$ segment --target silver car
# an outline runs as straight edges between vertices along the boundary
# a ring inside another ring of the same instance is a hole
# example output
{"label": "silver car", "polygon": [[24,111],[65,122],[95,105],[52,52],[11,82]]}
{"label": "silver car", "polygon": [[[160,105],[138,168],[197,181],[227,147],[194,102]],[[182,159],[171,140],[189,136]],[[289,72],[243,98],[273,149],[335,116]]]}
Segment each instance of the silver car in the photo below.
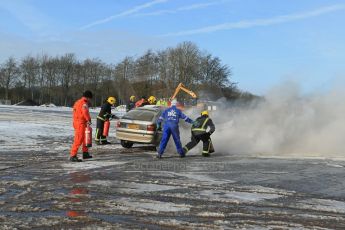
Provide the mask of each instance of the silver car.
{"label": "silver car", "polygon": [[136,108],[132,110],[127,113],[117,122],[116,133],[116,138],[121,141],[121,145],[125,148],[131,148],[134,143],[140,143],[151,144],[155,146],[159,144],[162,135],[162,131],[157,131],[156,123],[158,119],[165,107],[157,106],[153,106],[147,105],[147,106]]}

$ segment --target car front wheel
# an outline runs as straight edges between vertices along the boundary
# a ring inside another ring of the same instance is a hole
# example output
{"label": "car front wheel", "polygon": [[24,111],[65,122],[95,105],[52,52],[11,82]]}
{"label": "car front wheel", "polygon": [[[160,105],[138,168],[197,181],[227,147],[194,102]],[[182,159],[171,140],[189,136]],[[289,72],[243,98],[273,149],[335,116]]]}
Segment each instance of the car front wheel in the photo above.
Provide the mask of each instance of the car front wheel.
{"label": "car front wheel", "polygon": [[131,148],[133,146],[133,142],[125,141],[126,140],[121,140],[121,146],[125,148]]}

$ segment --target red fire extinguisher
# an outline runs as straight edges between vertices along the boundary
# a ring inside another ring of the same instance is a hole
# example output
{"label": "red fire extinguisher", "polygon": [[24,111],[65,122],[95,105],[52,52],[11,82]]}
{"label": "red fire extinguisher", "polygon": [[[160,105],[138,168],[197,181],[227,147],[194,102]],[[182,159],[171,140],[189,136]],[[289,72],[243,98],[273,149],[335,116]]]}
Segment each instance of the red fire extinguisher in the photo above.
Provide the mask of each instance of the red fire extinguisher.
{"label": "red fire extinguisher", "polygon": [[103,131],[103,136],[106,136],[106,138],[109,134],[110,122],[111,121],[107,120],[104,122]]}
{"label": "red fire extinguisher", "polygon": [[90,125],[87,125],[85,129],[85,146],[88,147],[92,147],[92,129]]}

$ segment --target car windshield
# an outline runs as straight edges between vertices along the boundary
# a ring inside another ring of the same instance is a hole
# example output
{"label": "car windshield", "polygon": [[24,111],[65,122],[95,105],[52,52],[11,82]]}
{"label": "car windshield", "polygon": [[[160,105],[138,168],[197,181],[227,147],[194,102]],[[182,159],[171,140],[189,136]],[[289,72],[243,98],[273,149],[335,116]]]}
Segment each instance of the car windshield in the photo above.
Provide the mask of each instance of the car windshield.
{"label": "car windshield", "polygon": [[121,118],[126,119],[135,120],[146,121],[152,121],[156,113],[154,111],[144,110],[132,110],[130,111]]}

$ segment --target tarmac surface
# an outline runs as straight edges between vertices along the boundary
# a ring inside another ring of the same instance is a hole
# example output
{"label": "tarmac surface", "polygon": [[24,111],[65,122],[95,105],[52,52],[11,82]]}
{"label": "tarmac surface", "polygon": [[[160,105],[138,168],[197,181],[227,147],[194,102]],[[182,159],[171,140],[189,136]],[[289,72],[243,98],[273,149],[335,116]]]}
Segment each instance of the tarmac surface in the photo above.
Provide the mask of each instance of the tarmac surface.
{"label": "tarmac surface", "polygon": [[[109,139],[116,144],[104,146],[94,146],[91,151],[95,158],[79,163],[68,162],[68,154],[71,143],[72,133],[65,136],[59,135],[59,131],[45,136],[30,134],[32,140],[24,142],[22,149],[16,148],[10,140],[8,125],[10,116],[13,127],[17,127],[15,122],[21,122],[19,117],[6,107],[0,107],[0,134],[6,139],[0,142],[0,229],[235,229],[345,229],[345,161],[328,159],[276,158],[252,156],[231,155],[225,152],[217,152],[208,158],[203,157],[197,151],[181,159],[173,151],[169,151],[162,159],[154,159],[155,153],[150,146],[135,146],[131,149],[123,149],[113,137]],[[60,112],[45,112],[39,113],[27,111],[28,115],[25,123],[34,126],[38,117],[44,117],[48,114],[47,122]],[[57,126],[63,133],[69,128]],[[63,116],[55,121],[63,123]]]}

